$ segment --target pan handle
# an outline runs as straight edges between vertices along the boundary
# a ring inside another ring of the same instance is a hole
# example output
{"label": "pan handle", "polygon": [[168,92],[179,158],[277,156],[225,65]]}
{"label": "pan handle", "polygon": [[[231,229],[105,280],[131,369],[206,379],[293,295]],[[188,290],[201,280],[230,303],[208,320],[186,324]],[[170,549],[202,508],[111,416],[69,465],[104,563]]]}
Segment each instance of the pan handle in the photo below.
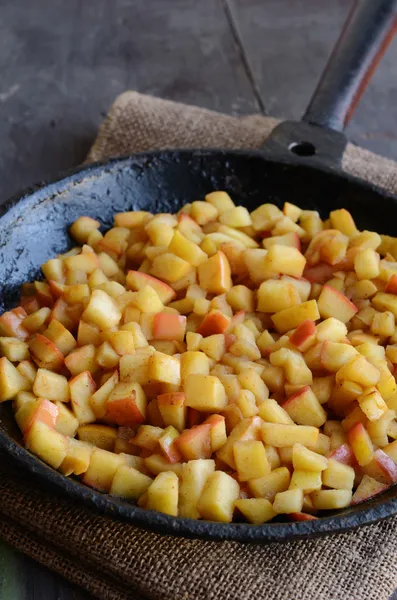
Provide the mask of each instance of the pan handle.
{"label": "pan handle", "polygon": [[327,64],[302,120],[305,122],[341,131],[345,128],[358,104],[363,93],[394,35],[397,27],[396,0],[356,0]]}
{"label": "pan handle", "polygon": [[265,148],[273,153],[291,157],[291,153],[303,160],[330,166],[340,166],[342,155],[346,145],[346,139],[342,132],[350,119],[364,91],[394,35],[397,29],[397,0],[355,0],[353,6],[301,122],[286,121],[275,128],[265,144]]}

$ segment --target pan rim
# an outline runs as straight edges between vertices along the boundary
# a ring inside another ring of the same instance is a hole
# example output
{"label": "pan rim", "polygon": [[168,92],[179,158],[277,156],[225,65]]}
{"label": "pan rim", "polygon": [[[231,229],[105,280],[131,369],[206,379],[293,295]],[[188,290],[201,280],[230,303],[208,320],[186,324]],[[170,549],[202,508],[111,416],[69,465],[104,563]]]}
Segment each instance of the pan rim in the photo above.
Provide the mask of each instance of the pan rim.
{"label": "pan rim", "polygon": [[[0,428],[0,448],[31,473],[69,498],[81,501],[87,506],[98,510],[107,516],[130,522],[140,527],[164,534],[214,540],[266,543],[286,541],[346,532],[362,526],[369,525],[397,514],[397,497],[385,500],[376,506],[371,506],[371,501],[362,504],[362,509],[356,512],[326,516],[316,520],[298,522],[276,523],[267,523],[263,525],[252,525],[244,523],[221,523],[168,516],[162,513],[147,510],[130,503],[95,490],[54,470],[17,443],[13,438]],[[355,184],[371,190],[397,202],[396,196],[376,185],[361,179],[336,167],[311,162],[292,155],[275,155],[266,150],[233,150],[218,148],[206,148],[204,149],[165,149],[126,155],[82,165],[68,170],[48,180],[32,186],[17,194],[0,207],[0,221],[20,203],[55,186],[61,184],[67,186],[92,173],[104,171],[104,169],[127,165],[134,161],[151,160],[162,157],[170,159],[178,155],[190,155],[192,159],[212,155],[236,156],[259,157],[267,162],[301,166],[326,173],[331,173]]]}

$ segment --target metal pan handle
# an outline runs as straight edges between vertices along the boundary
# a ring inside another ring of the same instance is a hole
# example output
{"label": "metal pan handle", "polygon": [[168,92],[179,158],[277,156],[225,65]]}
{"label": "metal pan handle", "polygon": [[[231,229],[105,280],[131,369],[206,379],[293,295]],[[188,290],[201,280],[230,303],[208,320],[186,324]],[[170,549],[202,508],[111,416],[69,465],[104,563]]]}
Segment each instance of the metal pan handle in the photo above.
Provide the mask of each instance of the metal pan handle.
{"label": "metal pan handle", "polygon": [[340,36],[334,48],[307,109],[300,123],[287,121],[277,126],[265,143],[265,148],[275,153],[280,152],[285,156],[291,152],[307,161],[335,166],[339,166],[346,143],[346,139],[342,132],[350,119],[363,93],[383,55],[397,30],[397,0],[355,0]]}

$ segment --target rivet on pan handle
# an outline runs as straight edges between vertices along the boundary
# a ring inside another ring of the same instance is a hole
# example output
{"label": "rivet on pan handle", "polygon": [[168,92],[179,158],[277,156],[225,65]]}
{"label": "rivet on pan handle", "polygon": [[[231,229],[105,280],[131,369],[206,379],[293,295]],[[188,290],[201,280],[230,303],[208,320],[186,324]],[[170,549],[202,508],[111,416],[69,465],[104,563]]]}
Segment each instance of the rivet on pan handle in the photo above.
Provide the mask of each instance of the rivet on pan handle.
{"label": "rivet on pan handle", "polygon": [[286,121],[275,128],[262,148],[281,160],[310,163],[319,167],[339,167],[347,141],[343,132],[378,64],[397,30],[397,0],[356,0],[350,13],[340,36],[334,48],[305,114],[300,122]]}

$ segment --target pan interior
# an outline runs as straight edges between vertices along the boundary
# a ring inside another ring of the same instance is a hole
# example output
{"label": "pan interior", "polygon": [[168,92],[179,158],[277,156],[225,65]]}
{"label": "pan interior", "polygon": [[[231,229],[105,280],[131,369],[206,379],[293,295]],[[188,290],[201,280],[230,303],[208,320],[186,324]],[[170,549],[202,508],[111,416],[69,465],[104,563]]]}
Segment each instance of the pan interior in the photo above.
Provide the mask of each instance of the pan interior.
{"label": "pan interior", "polygon": [[[185,203],[200,199],[212,190],[227,190],[237,204],[243,204],[250,210],[269,201],[281,206],[286,200],[306,209],[318,210],[324,218],[331,210],[344,207],[350,211],[360,229],[369,229],[391,235],[397,232],[397,203],[393,196],[383,194],[380,190],[335,170],[319,170],[306,165],[299,159],[291,163],[276,162],[259,153],[211,151],[171,151],[140,155],[86,168],[31,192],[12,202],[0,218],[0,313],[17,304],[20,284],[41,277],[40,264],[69,248],[72,242],[67,229],[80,215],[88,215],[100,220],[104,228],[111,227],[114,213],[129,210],[148,210],[154,212],[175,212]],[[64,478],[26,452],[20,445],[20,437],[9,407],[4,403],[0,408],[0,444],[28,467],[73,495],[90,501],[102,509],[148,526],[156,520],[164,525],[157,527],[169,532],[215,538],[248,540],[281,539],[346,528],[397,512],[397,489],[392,488],[384,494],[360,506],[338,512],[340,525],[324,526],[328,519],[297,524],[271,524],[258,528],[246,525],[222,525],[199,522],[177,528],[170,517],[159,518],[119,500],[109,498]],[[257,535],[252,533],[255,529],[263,533]]]}

